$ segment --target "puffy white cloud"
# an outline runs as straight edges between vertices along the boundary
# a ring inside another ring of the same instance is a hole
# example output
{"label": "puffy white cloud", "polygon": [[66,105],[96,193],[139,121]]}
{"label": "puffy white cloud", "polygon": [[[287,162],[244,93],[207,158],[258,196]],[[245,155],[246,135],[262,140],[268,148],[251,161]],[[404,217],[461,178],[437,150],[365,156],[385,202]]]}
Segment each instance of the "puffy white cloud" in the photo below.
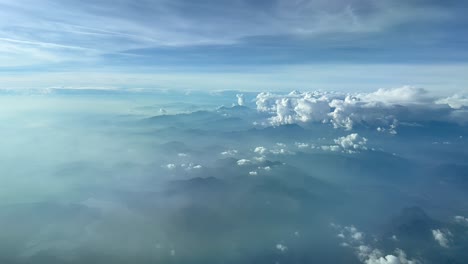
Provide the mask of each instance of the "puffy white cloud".
{"label": "puffy white cloud", "polygon": [[331,151],[335,152],[340,151],[340,147],[336,145],[323,145],[325,146],[321,146],[321,149],[325,151]]}
{"label": "puffy white cloud", "polygon": [[437,100],[436,103],[439,104],[446,104],[450,106],[451,108],[456,109],[460,109],[466,107],[468,107],[468,96],[466,95],[455,94],[455,95]]}
{"label": "puffy white cloud", "polygon": [[300,93],[295,91],[285,96],[280,96],[269,93],[262,93],[258,94],[256,100],[257,110],[263,112],[269,112],[276,115],[270,118],[270,122],[275,125],[298,123],[298,122],[321,121],[325,120],[330,111],[330,107],[328,103],[328,99],[325,97],[317,97],[317,93]]}
{"label": "puffy white cloud", "polygon": [[238,152],[238,151],[234,149],[229,149],[231,150],[228,150],[221,152],[221,155],[228,156],[232,156],[237,154]]}
{"label": "puffy white cloud", "polygon": [[408,86],[398,87],[400,88],[386,89],[379,89],[375,92],[364,94],[359,94],[358,97],[363,101],[371,103],[397,104],[403,104],[401,105],[412,104],[431,103],[433,100],[433,98],[429,96],[427,91],[425,89]]}
{"label": "puffy white cloud", "polygon": [[[271,125],[312,122],[332,124],[334,128],[342,128],[350,131],[355,126],[361,124],[375,128],[380,132],[396,134],[396,129],[400,122],[437,121],[443,121],[463,123],[468,123],[464,109],[468,104],[468,97],[459,95],[441,99],[431,96],[425,89],[407,86],[390,89],[380,89],[374,92],[368,93],[345,94],[325,92],[307,92],[303,93],[295,91],[286,95],[280,95],[269,93],[259,93],[256,99],[257,111],[268,113],[272,116],[268,120]],[[455,111],[462,110],[461,114]]]}
{"label": "puffy white cloud", "polygon": [[172,164],[168,164],[165,166],[166,168],[171,170],[176,168],[176,165],[171,163]]}
{"label": "puffy white cloud", "polygon": [[463,224],[468,224],[468,218],[463,216],[455,216],[454,218],[455,222]]}
{"label": "puffy white cloud", "polygon": [[450,231],[446,230],[434,229],[436,230],[432,230],[432,234],[434,238],[440,245],[441,246],[447,248],[449,247],[449,237],[453,236],[452,235]]}
{"label": "puffy white cloud", "polygon": [[359,136],[357,133],[353,133],[346,136],[340,137],[334,140],[335,145],[325,145],[321,146],[321,149],[325,151],[331,151],[336,152],[340,151],[344,153],[350,153],[350,154],[359,152],[361,150],[367,150],[367,139],[364,137]]}
{"label": "puffy white cloud", "polygon": [[276,148],[278,149],[273,149],[270,151],[271,153],[276,155],[285,154],[294,154],[294,153],[286,149],[282,148]]}
{"label": "puffy white cloud", "polygon": [[260,155],[264,155],[268,150],[264,147],[262,146],[258,146],[260,147],[256,147],[254,150],[254,152],[260,154]]}
{"label": "puffy white cloud", "polygon": [[258,175],[258,172],[256,171],[251,171],[250,170],[249,175],[254,176]]}
{"label": "puffy white cloud", "polygon": [[276,249],[282,252],[286,251],[287,249],[287,247],[285,245],[281,244],[277,244],[276,247]]}
{"label": "puffy white cloud", "polygon": [[301,149],[308,148],[311,146],[307,143],[299,142],[295,142],[296,147]]}
{"label": "puffy white cloud", "polygon": [[196,165],[192,163],[187,164],[189,165],[183,164],[182,168],[183,167],[185,167],[186,170],[193,170],[193,169],[197,170],[203,168],[203,166],[199,164]]}
{"label": "puffy white cloud", "polygon": [[178,153],[178,156],[181,157],[185,157],[190,156],[188,154],[184,153]]}
{"label": "puffy white cloud", "polygon": [[358,249],[358,255],[362,262],[366,264],[416,264],[420,262],[416,260],[412,260],[408,259],[406,254],[403,250],[399,249],[395,249],[395,255],[384,255],[380,250],[376,249],[372,249],[367,246],[359,246]]}
{"label": "puffy white cloud", "polygon": [[244,99],[244,95],[242,94],[237,94],[236,97],[237,97],[237,101],[239,106],[243,106],[245,102]]}
{"label": "puffy white cloud", "polygon": [[360,137],[357,133],[353,133],[346,136],[335,139],[334,142],[339,146],[345,151],[350,152],[355,152],[359,150],[367,150],[366,143],[367,145],[367,139],[364,137]]}
{"label": "puffy white cloud", "polygon": [[342,246],[354,248],[358,257],[362,263],[369,264],[416,264],[421,263],[417,260],[413,259],[409,259],[406,254],[403,250],[397,248],[393,254],[384,254],[381,250],[373,248],[373,247],[365,243],[365,236],[363,232],[359,231],[356,227],[352,226],[344,226],[344,227],[332,223],[331,226],[339,231],[338,237],[344,241],[341,244]]}
{"label": "puffy white cloud", "polygon": [[237,161],[237,165],[242,166],[248,165],[251,164],[251,161],[247,159],[241,159]]}

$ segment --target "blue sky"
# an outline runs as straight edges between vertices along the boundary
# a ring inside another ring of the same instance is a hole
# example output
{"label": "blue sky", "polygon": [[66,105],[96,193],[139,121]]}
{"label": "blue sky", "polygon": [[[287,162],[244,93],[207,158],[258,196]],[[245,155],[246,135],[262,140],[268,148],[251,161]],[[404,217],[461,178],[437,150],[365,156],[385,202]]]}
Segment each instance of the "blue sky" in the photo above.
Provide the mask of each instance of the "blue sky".
{"label": "blue sky", "polygon": [[433,0],[395,1],[360,0],[342,1],[272,0],[191,1],[177,0],[142,1],[120,0],[116,1],[40,0],[0,0],[0,88],[88,87],[125,89],[132,88],[273,90],[308,89],[364,90],[405,85],[419,86],[435,91],[465,91],[468,86],[468,33],[467,4],[463,1],[437,1]]}

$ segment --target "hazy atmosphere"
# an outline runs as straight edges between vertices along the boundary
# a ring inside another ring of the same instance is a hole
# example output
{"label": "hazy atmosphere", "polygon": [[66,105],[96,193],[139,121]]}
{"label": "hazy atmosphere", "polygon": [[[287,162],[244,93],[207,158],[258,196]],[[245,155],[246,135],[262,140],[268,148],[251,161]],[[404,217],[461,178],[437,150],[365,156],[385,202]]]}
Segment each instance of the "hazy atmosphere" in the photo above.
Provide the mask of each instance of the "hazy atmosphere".
{"label": "hazy atmosphere", "polygon": [[200,1],[171,0],[106,1],[0,0],[0,264],[119,263],[203,263],[299,264],[310,263],[393,264],[467,264],[468,258],[468,74],[467,5],[462,1],[361,1],[264,0]]}

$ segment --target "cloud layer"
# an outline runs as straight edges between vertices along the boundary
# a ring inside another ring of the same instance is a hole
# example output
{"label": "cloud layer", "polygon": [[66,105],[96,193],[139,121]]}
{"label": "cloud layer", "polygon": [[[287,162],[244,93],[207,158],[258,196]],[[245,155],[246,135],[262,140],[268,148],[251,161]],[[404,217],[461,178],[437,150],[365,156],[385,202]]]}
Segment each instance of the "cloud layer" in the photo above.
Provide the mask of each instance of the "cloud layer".
{"label": "cloud layer", "polygon": [[467,110],[463,103],[464,98],[456,97],[450,97],[446,99],[431,97],[425,89],[406,86],[398,88],[390,89],[382,89],[369,93],[346,94],[325,92],[292,92],[286,95],[280,95],[268,93],[260,93],[256,99],[257,111],[271,114],[269,124],[276,125],[313,122],[331,124],[336,128],[351,130],[356,126],[369,126],[380,132],[387,132],[391,134],[396,134],[396,128],[400,122],[419,122],[436,121],[464,123],[468,120],[460,115]]}

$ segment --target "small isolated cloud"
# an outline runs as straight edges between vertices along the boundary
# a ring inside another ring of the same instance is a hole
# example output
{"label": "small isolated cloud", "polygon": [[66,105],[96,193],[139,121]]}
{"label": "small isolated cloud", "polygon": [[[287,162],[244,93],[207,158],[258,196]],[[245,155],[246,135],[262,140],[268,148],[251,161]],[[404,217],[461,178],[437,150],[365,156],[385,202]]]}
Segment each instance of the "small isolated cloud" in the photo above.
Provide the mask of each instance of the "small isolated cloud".
{"label": "small isolated cloud", "polygon": [[242,166],[248,165],[251,164],[251,161],[247,159],[241,159],[237,161],[237,165]]}
{"label": "small isolated cloud", "polygon": [[331,226],[339,231],[337,236],[343,241],[339,244],[345,247],[350,247],[354,249],[360,261],[365,264],[419,264],[419,260],[409,259],[406,254],[403,250],[397,248],[394,252],[394,254],[385,254],[379,249],[374,248],[366,242],[365,244],[365,234],[353,226],[344,226],[344,227],[332,223]]}
{"label": "small isolated cloud", "polygon": [[321,146],[321,149],[325,151],[331,151],[335,152],[340,151],[340,147],[337,145],[323,145],[325,146]]}
{"label": "small isolated cloud", "polygon": [[264,167],[258,167],[259,170],[270,171],[271,171],[271,167],[270,166],[266,166]]}
{"label": "small isolated cloud", "polygon": [[237,97],[237,101],[239,106],[244,106],[245,101],[244,100],[244,95],[242,94],[237,94],[236,97]]}
{"label": "small isolated cloud", "polygon": [[468,224],[468,219],[467,217],[459,216],[455,216],[454,218],[455,222],[462,224]]}
{"label": "small isolated cloud", "polygon": [[171,170],[176,168],[176,165],[171,163],[169,164],[168,164],[165,166],[166,168]]}
{"label": "small isolated cloud", "polygon": [[333,140],[336,145],[327,145],[321,146],[321,149],[325,151],[331,151],[336,152],[340,151],[344,153],[356,153],[362,150],[367,150],[366,143],[367,145],[367,139],[364,137],[359,136],[357,133],[353,133]]}
{"label": "small isolated cloud", "polygon": [[412,260],[408,259],[406,254],[403,250],[399,249],[395,249],[395,255],[390,254],[384,255],[381,250],[371,248],[364,245],[358,246],[358,254],[359,258],[363,263],[368,264],[416,264],[420,262],[416,260]]}
{"label": "small isolated cloud", "polygon": [[360,150],[367,150],[366,143],[367,145],[367,139],[364,137],[360,137],[357,133],[353,133],[346,136],[335,139],[334,142],[339,146],[345,151],[351,153],[356,152]]}
{"label": "small isolated cloud", "polygon": [[195,169],[201,169],[202,167],[202,166],[198,164],[191,163],[185,164],[186,163],[182,164],[181,163],[181,167],[188,171]]}
{"label": "small isolated cloud", "polygon": [[178,156],[181,157],[185,157],[190,156],[186,153],[178,153]]}
{"label": "small isolated cloud", "polygon": [[231,150],[228,150],[221,152],[221,155],[228,156],[232,156],[237,154],[238,152],[238,151],[234,149],[229,149]]}
{"label": "small isolated cloud", "polygon": [[277,244],[276,247],[276,249],[282,252],[284,252],[288,249],[287,248],[285,245],[281,244]]}
{"label": "small isolated cloud", "polygon": [[258,172],[256,171],[251,171],[250,170],[249,175],[254,176],[258,175]]}
{"label": "small isolated cloud", "polygon": [[254,152],[259,154],[262,155],[266,154],[268,150],[264,147],[262,146],[258,146],[260,147],[256,147],[254,150]]}
{"label": "small isolated cloud", "polygon": [[432,230],[432,234],[435,241],[437,241],[441,247],[448,248],[449,246],[449,239],[452,235],[450,231],[446,230],[434,229],[436,230]]}
{"label": "small isolated cloud", "polygon": [[270,151],[271,153],[276,155],[287,154],[294,154],[294,152],[292,152],[286,149],[282,148],[276,148],[278,149],[273,149]]}
{"label": "small isolated cloud", "polygon": [[295,142],[296,147],[301,149],[308,148],[311,146],[307,143],[297,142]]}

